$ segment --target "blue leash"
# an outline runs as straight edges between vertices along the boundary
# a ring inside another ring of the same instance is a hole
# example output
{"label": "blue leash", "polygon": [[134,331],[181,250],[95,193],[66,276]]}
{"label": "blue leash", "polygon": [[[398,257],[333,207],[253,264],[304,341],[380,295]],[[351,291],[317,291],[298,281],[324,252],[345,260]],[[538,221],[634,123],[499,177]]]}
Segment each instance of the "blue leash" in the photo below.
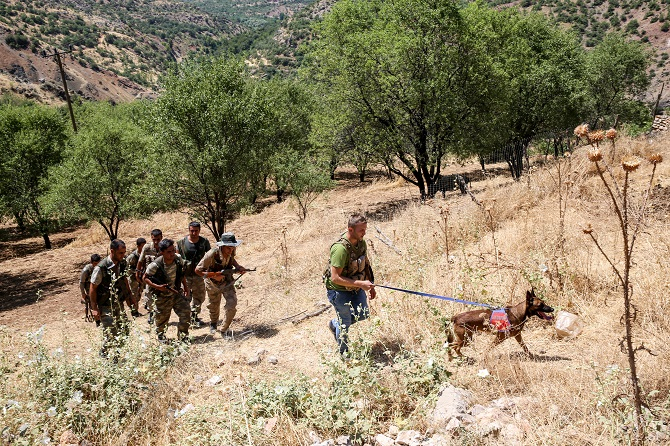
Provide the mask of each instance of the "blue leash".
{"label": "blue leash", "polygon": [[374,286],[407,293],[412,294],[434,298],[454,302],[470,305],[478,306],[487,308],[492,309],[496,309],[500,308],[488,304],[468,301],[451,297],[444,296],[433,294],[421,292],[414,291],[405,289],[382,285],[374,284]]}

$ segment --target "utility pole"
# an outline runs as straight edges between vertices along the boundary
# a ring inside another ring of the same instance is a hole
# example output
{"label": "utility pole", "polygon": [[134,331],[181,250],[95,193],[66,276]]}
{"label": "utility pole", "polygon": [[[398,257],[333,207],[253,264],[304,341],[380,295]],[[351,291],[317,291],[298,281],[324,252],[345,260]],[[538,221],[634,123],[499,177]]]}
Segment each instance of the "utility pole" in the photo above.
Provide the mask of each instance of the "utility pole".
{"label": "utility pole", "polygon": [[71,45],[69,51],[65,51],[59,52],[55,49],[53,54],[50,54],[43,50],[41,55],[44,57],[51,56],[55,57],[57,63],[60,71],[61,77],[63,84],[65,95],[68,107],[74,132],[77,133],[77,128],[72,106],[66,79],[65,73],[60,56],[64,54],[71,53],[73,50]]}

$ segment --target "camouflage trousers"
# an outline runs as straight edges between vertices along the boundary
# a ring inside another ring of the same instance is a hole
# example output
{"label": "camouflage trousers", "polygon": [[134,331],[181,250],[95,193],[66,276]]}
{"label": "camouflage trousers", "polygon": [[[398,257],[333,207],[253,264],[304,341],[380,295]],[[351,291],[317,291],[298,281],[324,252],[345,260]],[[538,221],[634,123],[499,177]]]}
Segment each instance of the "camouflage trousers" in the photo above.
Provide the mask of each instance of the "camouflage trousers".
{"label": "camouflage trousers", "polygon": [[178,325],[178,336],[181,337],[188,335],[190,320],[190,308],[188,299],[181,294],[178,295],[173,293],[167,294],[159,294],[155,295],[152,293],[153,306],[155,309],[155,323],[158,336],[161,337],[165,334],[172,310],[177,314],[179,320]]}
{"label": "camouflage trousers", "polygon": [[135,302],[139,304],[142,292],[142,290],[144,286],[138,282],[137,281],[134,275],[134,274],[130,276],[129,280],[131,293]]}
{"label": "camouflage trousers", "polygon": [[102,356],[106,357],[110,349],[121,346],[125,341],[129,333],[129,322],[122,302],[116,303],[110,306],[99,306],[99,310],[101,322],[103,329],[103,344],[100,352]]}
{"label": "camouflage trousers", "polygon": [[191,296],[191,300],[190,307],[192,312],[199,314],[202,306],[206,298],[206,291],[205,287],[204,278],[197,275],[191,276],[185,276],[188,288]]}
{"label": "camouflage trousers", "polygon": [[210,320],[212,324],[217,324],[219,319],[221,302],[222,298],[226,299],[224,307],[226,311],[235,310],[237,303],[236,288],[231,284],[226,284],[224,283],[219,285],[206,278],[205,285],[209,302],[208,308],[210,315]]}

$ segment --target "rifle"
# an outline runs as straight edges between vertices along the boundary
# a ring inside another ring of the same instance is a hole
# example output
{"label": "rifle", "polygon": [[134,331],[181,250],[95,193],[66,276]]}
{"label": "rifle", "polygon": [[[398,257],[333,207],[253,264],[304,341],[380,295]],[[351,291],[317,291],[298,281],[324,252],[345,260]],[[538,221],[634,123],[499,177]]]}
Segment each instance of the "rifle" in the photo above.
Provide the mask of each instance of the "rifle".
{"label": "rifle", "polygon": [[[230,279],[230,283],[227,283],[224,289],[227,289],[235,285],[235,284],[243,275],[242,271],[235,268],[226,269],[219,271],[224,274],[224,278]],[[251,269],[245,269],[244,272],[256,272],[256,267]],[[240,274],[235,279],[232,275],[238,273]]]}
{"label": "rifle", "polygon": [[178,295],[182,295],[182,293],[177,289],[170,285],[165,284],[166,288],[166,289],[171,292]]}
{"label": "rifle", "polygon": [[93,322],[94,319],[92,313],[90,302],[90,296],[86,295],[85,299],[85,321],[88,322]]}

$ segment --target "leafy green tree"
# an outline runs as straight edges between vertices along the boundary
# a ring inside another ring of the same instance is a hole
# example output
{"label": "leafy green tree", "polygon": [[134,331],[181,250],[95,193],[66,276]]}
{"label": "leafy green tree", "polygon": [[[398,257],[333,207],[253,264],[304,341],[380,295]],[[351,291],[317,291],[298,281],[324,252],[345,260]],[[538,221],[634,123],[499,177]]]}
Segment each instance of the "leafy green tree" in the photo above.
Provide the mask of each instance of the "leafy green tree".
{"label": "leafy green tree", "polygon": [[311,138],[317,145],[322,146],[324,151],[328,152],[336,164],[341,161],[350,162],[357,169],[360,181],[363,182],[368,168],[373,163],[385,163],[382,140],[375,133],[374,128],[370,128],[370,122],[350,112],[351,110],[326,105],[318,108],[314,115],[314,122]]}
{"label": "leafy green tree", "polygon": [[275,155],[274,167],[275,175],[284,186],[291,194],[296,203],[298,216],[301,222],[306,219],[310,206],[322,192],[332,186],[332,182],[329,177],[328,160],[314,152],[306,153],[290,148]]}
{"label": "leafy green tree", "polygon": [[272,139],[276,132],[273,109],[265,90],[245,72],[244,65],[240,61],[218,59],[199,63],[189,62],[179,65],[178,70],[165,78],[165,90],[153,106],[150,128],[159,141],[153,156],[155,177],[153,183],[160,186],[167,198],[176,205],[186,207],[191,214],[206,224],[217,239],[225,230],[226,221],[248,201],[249,190],[259,187],[260,181],[269,171],[269,159],[272,152]]}
{"label": "leafy green tree", "polygon": [[[513,177],[518,179],[521,175],[529,143],[537,136],[574,127],[580,120],[581,105],[584,100],[584,53],[575,36],[561,29],[540,14],[519,12],[515,10],[495,11],[473,3],[466,9],[465,13],[471,28],[480,30],[478,35],[489,49],[505,80],[500,86],[506,98],[496,104],[501,107],[496,114],[498,131],[506,148],[504,153]],[[499,145],[501,140],[490,140]],[[484,140],[480,147],[487,147]],[[489,150],[496,148],[489,145]]]}
{"label": "leafy green tree", "polygon": [[48,173],[48,169],[61,161],[65,143],[67,138],[66,129],[66,122],[61,114],[54,108],[33,105],[27,106],[16,106],[5,104],[0,106],[0,210],[2,214],[16,217],[19,224],[26,223],[38,231],[43,238],[46,250],[51,248],[50,234],[54,221],[50,213],[44,208],[43,197],[48,190],[51,182]]}
{"label": "leafy green tree", "polygon": [[270,156],[268,168],[270,176],[276,187],[278,201],[282,201],[284,192],[290,189],[295,193],[296,188],[291,186],[294,181],[289,178],[293,165],[298,170],[302,170],[302,162],[318,158],[317,152],[309,140],[312,124],[312,117],[315,106],[312,93],[294,80],[274,78],[268,82],[260,82],[259,87],[263,89],[263,94],[272,106],[272,112],[274,116],[271,131],[271,139],[269,143]]}
{"label": "leafy green tree", "polygon": [[475,145],[473,136],[494,134],[491,124],[491,103],[497,101],[499,76],[490,64],[486,49],[466,25],[456,2],[449,1],[409,0],[383,1],[344,0],[335,4],[318,28],[318,36],[305,59],[308,67],[306,75],[316,79],[329,104],[344,114],[358,117],[366,124],[360,128],[377,135],[379,145],[388,155],[390,170],[418,187],[422,195],[426,195],[430,185],[439,178],[442,159],[445,153],[472,150]]}
{"label": "leafy green tree", "polygon": [[586,61],[589,105],[589,122],[594,129],[599,125],[604,128],[614,125],[617,121],[639,121],[640,99],[648,87],[650,82],[647,70],[651,62],[651,56],[648,49],[642,43],[628,40],[620,33],[608,33],[602,42],[589,53]]}
{"label": "leafy green tree", "polygon": [[133,118],[133,105],[121,105],[113,106],[107,103],[85,105],[79,112],[79,132],[70,140],[64,161],[52,171],[53,184],[48,197],[51,208],[59,211],[62,218],[96,221],[103,227],[110,240],[119,238],[119,223],[127,218],[144,216],[159,208],[162,202],[158,200],[152,200],[151,186],[146,180],[144,156],[151,142]]}

